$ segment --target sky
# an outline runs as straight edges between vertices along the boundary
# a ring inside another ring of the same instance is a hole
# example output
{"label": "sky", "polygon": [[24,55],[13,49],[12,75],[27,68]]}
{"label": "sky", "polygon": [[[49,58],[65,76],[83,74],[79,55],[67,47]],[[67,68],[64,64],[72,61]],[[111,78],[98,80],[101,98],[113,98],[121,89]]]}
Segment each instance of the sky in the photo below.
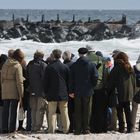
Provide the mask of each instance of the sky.
{"label": "sky", "polygon": [[99,10],[106,9],[140,9],[140,0],[0,0],[0,9],[101,9]]}

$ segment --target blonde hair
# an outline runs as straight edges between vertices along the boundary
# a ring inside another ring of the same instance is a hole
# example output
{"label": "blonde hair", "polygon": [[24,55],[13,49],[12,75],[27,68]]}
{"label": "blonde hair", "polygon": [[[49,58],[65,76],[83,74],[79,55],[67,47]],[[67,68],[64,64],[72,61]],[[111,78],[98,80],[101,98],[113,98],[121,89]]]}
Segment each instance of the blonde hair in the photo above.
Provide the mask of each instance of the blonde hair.
{"label": "blonde hair", "polygon": [[44,55],[43,51],[39,50],[36,50],[35,54],[34,52],[34,58],[43,58],[44,56]]}
{"label": "blonde hair", "polygon": [[71,55],[72,55],[70,51],[65,51],[62,56],[63,59],[66,60],[70,60],[71,59]]}

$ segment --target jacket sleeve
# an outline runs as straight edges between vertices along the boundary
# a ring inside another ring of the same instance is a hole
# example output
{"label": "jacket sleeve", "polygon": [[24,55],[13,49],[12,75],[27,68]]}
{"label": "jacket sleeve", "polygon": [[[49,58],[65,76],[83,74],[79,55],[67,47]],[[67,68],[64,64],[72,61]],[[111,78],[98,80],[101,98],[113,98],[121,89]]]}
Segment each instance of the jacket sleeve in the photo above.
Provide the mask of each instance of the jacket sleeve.
{"label": "jacket sleeve", "polygon": [[95,64],[91,63],[91,81],[94,89],[95,85],[96,86],[98,78],[98,72]]}
{"label": "jacket sleeve", "polygon": [[70,69],[69,76],[69,93],[74,93],[75,91],[75,81],[74,76],[75,78],[74,73],[74,65],[76,64],[73,64]]}
{"label": "jacket sleeve", "polygon": [[47,95],[49,84],[49,67],[47,66],[45,70],[43,82],[44,91],[46,98],[47,96]]}
{"label": "jacket sleeve", "polygon": [[118,69],[115,65],[115,68],[114,66],[110,73],[107,86],[107,91],[109,95],[115,90],[117,81],[118,81],[119,75],[118,76],[119,71],[116,69]]}
{"label": "jacket sleeve", "polygon": [[16,81],[18,92],[20,98],[23,97],[24,90],[23,85],[23,83],[24,79],[21,65],[19,64],[18,68],[17,66],[16,75]]}

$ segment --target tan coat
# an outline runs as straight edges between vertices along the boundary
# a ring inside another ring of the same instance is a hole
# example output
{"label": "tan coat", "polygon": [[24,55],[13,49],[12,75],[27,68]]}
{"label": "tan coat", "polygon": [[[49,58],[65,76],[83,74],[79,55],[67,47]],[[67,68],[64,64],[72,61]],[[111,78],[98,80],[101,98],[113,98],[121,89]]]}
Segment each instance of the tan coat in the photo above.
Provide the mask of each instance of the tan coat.
{"label": "tan coat", "polygon": [[1,73],[1,77],[2,91],[2,99],[15,99],[19,100],[22,96],[23,98],[23,84],[24,76],[23,78],[22,68],[18,61],[10,59],[8,59],[4,65],[3,65]]}

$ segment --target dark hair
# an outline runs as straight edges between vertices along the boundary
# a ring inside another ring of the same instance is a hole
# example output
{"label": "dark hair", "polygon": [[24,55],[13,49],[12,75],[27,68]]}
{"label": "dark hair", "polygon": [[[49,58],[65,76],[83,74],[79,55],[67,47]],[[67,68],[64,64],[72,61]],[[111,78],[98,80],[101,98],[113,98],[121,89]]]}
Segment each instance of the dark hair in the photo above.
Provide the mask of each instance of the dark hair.
{"label": "dark hair", "polygon": [[61,58],[62,51],[58,49],[54,49],[52,52],[54,58],[57,59]]}
{"label": "dark hair", "polygon": [[132,73],[133,71],[133,69],[130,64],[128,58],[127,54],[123,52],[119,52],[115,58],[114,61],[120,63],[128,73]]}
{"label": "dark hair", "polygon": [[24,58],[24,54],[20,49],[16,49],[13,54],[13,58],[21,63],[22,62]]}
{"label": "dark hair", "polygon": [[6,61],[8,59],[7,55],[3,54],[1,54],[0,59],[0,70],[1,70],[3,65]]}
{"label": "dark hair", "polygon": [[97,51],[95,54],[98,56],[103,57],[103,55],[101,51]]}

